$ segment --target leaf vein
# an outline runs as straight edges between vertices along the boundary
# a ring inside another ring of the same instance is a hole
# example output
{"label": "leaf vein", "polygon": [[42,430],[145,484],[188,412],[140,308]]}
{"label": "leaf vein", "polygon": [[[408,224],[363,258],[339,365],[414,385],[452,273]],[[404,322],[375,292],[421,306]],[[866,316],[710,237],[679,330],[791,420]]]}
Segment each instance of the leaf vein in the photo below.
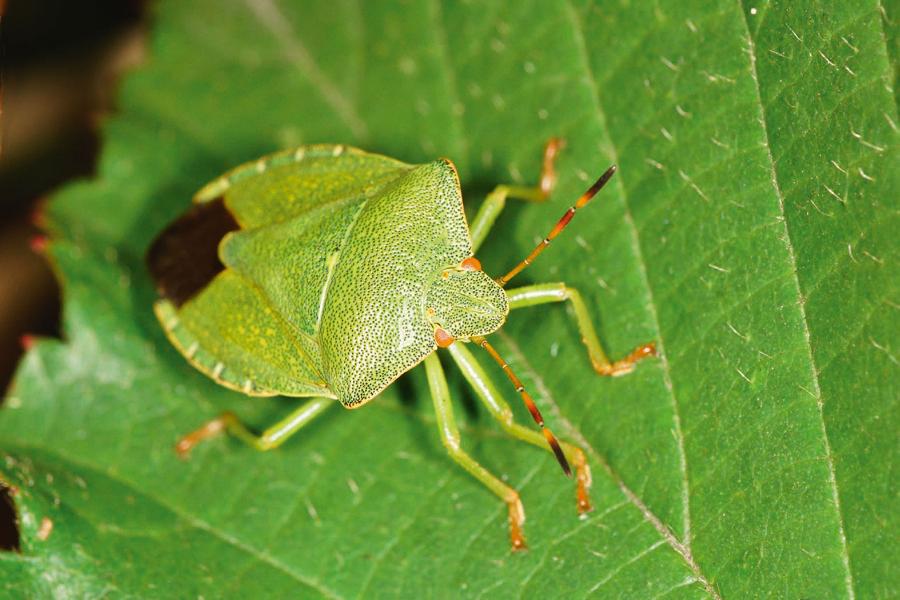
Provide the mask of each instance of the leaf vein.
{"label": "leaf vein", "polygon": [[66,454],[19,441],[9,444],[19,448],[24,454],[37,452],[44,453],[59,462],[90,471],[107,478],[134,492],[138,496],[145,498],[178,518],[184,523],[197,530],[202,531],[270,566],[325,597],[340,600],[341,596],[317,580],[297,572],[278,559],[214,527],[196,516],[181,510],[163,499],[143,489],[117,472],[111,472],[84,461],[75,459],[73,454]]}
{"label": "leaf vein", "polygon": [[320,93],[324,99],[358,139],[368,138],[368,128],[353,106],[343,93],[320,68],[307,49],[290,28],[286,19],[273,0],[246,0],[248,6],[257,20],[272,33],[281,46],[286,58],[304,74]]}
{"label": "leaf vein", "polygon": [[540,375],[536,372],[513,339],[501,330],[497,335],[501,338],[509,349],[510,356],[514,356],[518,364],[518,369],[534,383],[535,389],[566,434],[579,445],[597,462],[625,496],[627,500],[641,512],[645,522],[649,523],[672,549],[682,557],[688,568],[702,585],[707,593],[716,600],[721,600],[721,596],[701,571],[699,566],[693,558],[689,548],[679,540],[669,528],[625,483],[604,458],[589,442],[581,431],[562,414],[558,404]]}
{"label": "leaf vein", "polygon": [[364,580],[357,597],[366,598],[366,593],[381,565],[384,561],[390,551],[399,544],[404,534],[408,532],[412,526],[418,522],[418,517],[425,508],[430,507],[430,501],[441,492],[452,478],[452,476],[448,474],[432,488],[430,493],[419,502],[418,510],[405,521],[397,530],[393,537],[382,549],[375,557],[372,563],[372,567]]}
{"label": "leaf vein", "polygon": [[[632,249],[639,268],[639,277],[646,291],[646,308],[656,332],[656,341],[662,366],[664,383],[669,395],[672,406],[672,412],[679,463],[682,477],[682,492],[681,490],[684,547],[690,552],[691,527],[690,518],[689,491],[684,439],[678,405],[672,381],[670,366],[665,352],[664,343],[651,287],[647,274],[645,261],[640,245],[638,231],[630,211],[626,191],[620,174],[615,183],[619,190],[623,206],[623,216],[629,231]],[[568,10],[576,44],[578,48],[586,75],[585,80],[589,87],[596,118],[600,127],[607,131],[605,114],[600,102],[598,89],[592,71],[584,34],[571,0],[567,0],[565,5]],[[618,162],[617,150],[611,139],[610,146],[614,162]]]}
{"label": "leaf vein", "polygon": [[[837,518],[842,561],[846,572],[845,583],[850,600],[855,599],[852,571],[850,565],[848,548],[840,502],[836,481],[833,454],[828,438],[823,407],[823,402],[818,373],[811,345],[811,337],[804,303],[799,303],[798,308],[801,318],[806,351],[809,359],[811,381],[815,395],[829,476],[828,477]],[[747,21],[744,0],[739,0],[738,5],[747,34],[749,63],[749,71],[754,84],[759,108],[760,124],[765,143],[765,148],[770,166],[772,186],[784,224],[784,242],[792,266],[794,287],[798,298],[803,297],[799,280],[796,257],[785,210],[784,196],[778,179],[777,168],[772,152],[765,108],[762,103],[762,97],[756,65],[756,46]]]}

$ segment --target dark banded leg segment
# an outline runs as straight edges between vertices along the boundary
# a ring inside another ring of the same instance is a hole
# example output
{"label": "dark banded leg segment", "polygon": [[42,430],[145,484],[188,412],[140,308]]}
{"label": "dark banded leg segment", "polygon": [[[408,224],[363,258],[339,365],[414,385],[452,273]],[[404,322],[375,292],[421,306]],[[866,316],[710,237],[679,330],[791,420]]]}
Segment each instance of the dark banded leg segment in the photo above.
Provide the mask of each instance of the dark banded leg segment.
{"label": "dark banded leg segment", "polygon": [[[528,443],[552,452],[553,450],[544,436],[533,430],[514,422],[513,412],[497,390],[493,382],[464,344],[456,343],[447,348],[467,380],[490,413],[511,436]],[[568,461],[573,465],[575,472],[577,509],[580,514],[586,513],[592,510],[588,491],[591,485],[591,472],[584,452],[578,447],[560,440],[559,444]]]}
{"label": "dark banded leg segment", "polygon": [[228,411],[178,440],[175,448],[180,457],[186,458],[195,445],[204,440],[216,436],[225,431],[259,451],[267,451],[278,447],[300,429],[331,406],[338,404],[337,400],[326,398],[314,398],[307,401],[282,420],[267,429],[261,434],[256,434],[244,425],[233,412]]}
{"label": "dark banded leg segment", "polygon": [[635,348],[627,357],[614,362],[610,361],[603,349],[595,330],[586,305],[581,295],[577,290],[562,283],[546,283],[515,288],[507,292],[510,310],[550,303],[569,301],[572,306],[576,323],[583,342],[587,349],[592,366],[598,374],[608,376],[619,376],[631,372],[639,360],[656,355],[655,344],[648,343]]}
{"label": "dark banded leg segment", "polygon": [[441,439],[451,458],[488,488],[492,492],[507,504],[510,536],[513,552],[527,548],[523,530],[525,515],[518,493],[489,472],[462,449],[459,432],[453,414],[449,391],[444,373],[436,353],[432,353],[424,361],[429,386],[433,400]]}

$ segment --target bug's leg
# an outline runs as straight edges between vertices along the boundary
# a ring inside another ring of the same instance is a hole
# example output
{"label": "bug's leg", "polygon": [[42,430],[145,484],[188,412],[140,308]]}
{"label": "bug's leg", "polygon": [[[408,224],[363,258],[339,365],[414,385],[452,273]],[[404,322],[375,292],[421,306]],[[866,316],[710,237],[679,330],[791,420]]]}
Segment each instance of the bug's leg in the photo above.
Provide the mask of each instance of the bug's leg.
{"label": "bug's leg", "polygon": [[525,519],[524,510],[517,492],[489,472],[461,448],[460,436],[453,414],[449,392],[445,376],[436,353],[432,353],[425,360],[426,373],[435,408],[438,426],[443,443],[453,460],[471,474],[507,504],[509,512],[509,524],[512,547],[513,551],[525,549],[526,545],[522,527]]}
{"label": "bug's leg", "polygon": [[[454,343],[448,349],[464,376],[491,414],[510,435],[524,441],[552,452],[552,450],[544,436],[537,432],[514,422],[513,412],[503,399],[488,376],[474,357],[462,343]],[[574,465],[577,488],[576,489],[577,509],[579,513],[586,513],[592,510],[588,492],[591,484],[591,473],[585,454],[579,447],[560,440],[560,445],[570,463]]]}
{"label": "bug's leg", "polygon": [[482,244],[498,216],[505,206],[507,198],[538,202],[545,200],[550,193],[556,181],[556,173],[554,167],[555,158],[559,151],[565,144],[560,138],[552,138],[547,143],[545,147],[539,184],[533,187],[517,185],[499,185],[489,194],[479,209],[470,226],[470,232],[473,244],[473,253],[477,251]]}
{"label": "bug's leg", "polygon": [[262,451],[273,449],[279,446],[297,431],[331,406],[337,404],[336,400],[325,398],[313,398],[302,405],[276,424],[266,429],[262,434],[258,435],[246,427],[233,412],[228,411],[181,438],[177,443],[175,449],[182,458],[186,457],[194,446],[206,439],[226,431],[256,449]]}
{"label": "bug's leg", "polygon": [[521,287],[507,291],[510,310],[543,304],[569,301],[572,306],[576,323],[589,355],[592,366],[599,375],[618,376],[631,372],[639,360],[656,355],[655,345],[651,342],[635,348],[628,356],[615,362],[610,361],[603,349],[594,328],[586,305],[581,295],[577,290],[562,283],[546,283]]}

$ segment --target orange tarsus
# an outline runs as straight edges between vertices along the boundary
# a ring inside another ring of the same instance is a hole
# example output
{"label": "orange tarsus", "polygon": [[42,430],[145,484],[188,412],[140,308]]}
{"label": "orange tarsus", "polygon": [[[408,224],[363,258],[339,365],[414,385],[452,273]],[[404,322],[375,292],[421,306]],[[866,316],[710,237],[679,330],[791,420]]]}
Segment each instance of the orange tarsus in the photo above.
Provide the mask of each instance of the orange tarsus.
{"label": "orange tarsus", "polygon": [[576,490],[577,508],[578,513],[582,515],[592,511],[593,508],[590,502],[588,491],[591,485],[591,477],[590,468],[587,462],[585,454],[580,448],[576,448],[574,454],[575,469],[577,486]]}
{"label": "orange tarsus", "polygon": [[555,184],[557,177],[554,166],[556,156],[561,149],[565,147],[565,141],[560,138],[551,138],[545,147],[543,158],[541,177],[539,186],[542,196],[547,197],[550,193]]}
{"label": "orange tarsus", "polygon": [[518,494],[512,499],[508,500],[510,536],[513,553],[514,552],[527,550],[527,545],[522,527],[525,519],[524,512]]}
{"label": "orange tarsus", "polygon": [[182,437],[176,444],[175,449],[180,459],[187,459],[191,450],[195,446],[202,441],[220,433],[225,429],[225,422],[220,418],[216,418],[200,427],[200,428]]}
{"label": "orange tarsus", "polygon": [[644,358],[658,355],[655,347],[655,343],[651,342],[635,349],[625,360],[635,362]]}
{"label": "orange tarsus", "polygon": [[642,359],[658,355],[654,343],[651,342],[638,347],[632,351],[629,355],[622,359],[610,364],[598,364],[594,365],[596,372],[601,375],[610,376],[620,376],[631,372],[634,368],[636,363]]}
{"label": "orange tarsus", "polygon": [[593,511],[593,507],[590,502],[589,496],[586,489],[580,480],[578,482],[576,495],[577,499],[577,511],[579,515],[585,515],[588,513]]}

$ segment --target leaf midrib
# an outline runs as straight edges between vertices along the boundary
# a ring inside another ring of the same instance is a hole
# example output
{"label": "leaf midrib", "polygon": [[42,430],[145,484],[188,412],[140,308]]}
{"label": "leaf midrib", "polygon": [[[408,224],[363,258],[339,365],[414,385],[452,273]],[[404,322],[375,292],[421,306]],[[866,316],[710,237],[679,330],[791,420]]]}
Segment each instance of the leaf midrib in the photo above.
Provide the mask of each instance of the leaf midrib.
{"label": "leaf midrib", "polygon": [[651,525],[665,543],[678,554],[708,594],[716,600],[721,600],[719,593],[702,571],[699,564],[693,558],[690,547],[680,541],[670,529],[623,480],[602,455],[588,440],[581,430],[568,419],[560,409],[558,404],[541,377],[531,365],[518,346],[508,335],[501,331],[500,335],[519,364],[518,369],[533,381],[537,392],[545,404],[549,406],[549,411],[561,425],[567,437],[577,442],[601,467],[630,503],[640,511],[645,521]]}
{"label": "leaf midrib", "polygon": [[[639,234],[631,213],[623,180],[621,174],[615,182],[622,200],[624,220],[628,228],[635,260],[639,267],[640,282],[647,292],[645,304],[653,328],[656,332],[656,342],[661,363],[664,384],[669,393],[669,399],[671,404],[674,434],[676,440],[682,487],[681,493],[683,538],[680,542],[687,552],[687,556],[679,552],[692,568],[690,557],[691,531],[688,477],[683,435],[677,401],[671,376],[671,369],[666,355],[664,342],[652,290],[647,273],[646,264],[639,241]],[[592,69],[583,31],[579,24],[579,18],[570,0],[565,0],[565,6],[570,19],[586,80],[589,84],[592,102],[598,127],[607,134],[614,162],[618,163],[619,159],[615,143],[611,138]],[[672,547],[672,540],[666,539],[667,543]],[[600,455],[591,449],[596,456]],[[680,549],[673,546],[676,551]]]}
{"label": "leaf midrib", "polygon": [[[848,596],[851,600],[855,598],[854,586],[844,522],[836,480],[833,456],[825,421],[821,388],[819,382],[819,376],[812,348],[810,330],[804,302],[797,302],[797,309],[801,318],[804,347],[810,370],[809,375],[814,391],[828,472],[828,481],[831,491],[838,524],[838,535],[841,546],[841,559],[845,572],[845,583]],[[756,64],[757,60],[755,40],[746,17],[748,9],[744,5],[745,0],[738,0],[738,8],[747,36],[748,45],[749,69],[755,91],[767,161],[770,167],[772,188],[775,194],[784,230],[783,240],[792,268],[792,282],[797,299],[803,298],[799,280],[796,256],[784,204],[784,196],[781,189],[776,162],[773,157],[768,129],[768,118],[762,100]]]}

